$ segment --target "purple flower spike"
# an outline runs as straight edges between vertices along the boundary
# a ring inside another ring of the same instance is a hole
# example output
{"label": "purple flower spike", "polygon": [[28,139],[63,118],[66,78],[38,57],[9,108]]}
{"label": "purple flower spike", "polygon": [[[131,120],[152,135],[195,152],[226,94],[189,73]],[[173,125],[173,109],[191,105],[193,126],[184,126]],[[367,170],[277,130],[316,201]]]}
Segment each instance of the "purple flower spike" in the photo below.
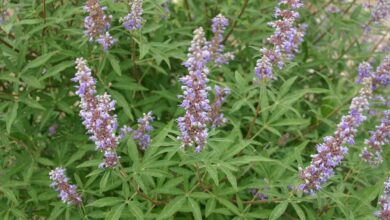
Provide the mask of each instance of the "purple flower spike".
{"label": "purple flower spike", "polygon": [[366,78],[363,83],[364,87],[360,91],[360,95],[354,98],[351,103],[349,113],[348,115],[342,117],[341,121],[338,125],[333,137],[332,135],[324,138],[324,143],[317,145],[317,154],[312,155],[312,161],[310,165],[304,169],[300,169],[300,177],[303,182],[298,188],[308,194],[315,194],[328,179],[334,175],[334,168],[340,164],[348,152],[348,148],[344,146],[347,144],[350,145],[354,144],[354,141],[357,130],[360,125],[366,118],[364,114],[368,109],[369,105],[368,101],[371,97],[372,93],[372,87],[370,78]]}
{"label": "purple flower spike", "polygon": [[379,218],[381,220],[389,220],[390,218],[390,177],[384,184],[384,192],[382,196],[380,197],[379,202],[381,209],[380,211],[375,212],[375,216]]}
{"label": "purple flower spike", "polygon": [[145,150],[149,147],[151,140],[150,133],[153,129],[152,125],[151,127],[151,122],[153,122],[152,112],[148,112],[147,114],[144,113],[143,117],[139,119],[138,120],[138,129],[136,130],[132,130],[133,134],[132,138],[136,141],[138,142],[138,146],[143,150]]}
{"label": "purple flower spike", "polygon": [[388,17],[390,10],[390,1],[388,0],[377,0],[377,2],[373,9],[371,13],[372,19],[375,22],[380,22],[380,21],[385,19]]}
{"label": "purple flower spike", "polygon": [[378,86],[388,86],[390,83],[390,56],[386,56],[380,65],[376,70],[373,77],[373,84],[375,90]]}
{"label": "purple flower spike", "polygon": [[383,60],[376,70],[377,71],[372,71],[372,67],[367,63],[365,62],[359,65],[359,77],[357,81],[359,83],[360,83],[366,78],[372,78],[372,82],[373,88],[374,90],[381,86],[385,87],[389,85],[390,83],[390,56],[386,56]]}
{"label": "purple flower spike", "polygon": [[363,79],[366,78],[371,77],[373,73],[373,69],[371,65],[369,63],[365,62],[364,62],[360,64],[358,68],[358,78],[356,82],[360,84],[363,83]]}
{"label": "purple flower spike", "polygon": [[116,41],[110,35],[108,31],[112,19],[111,15],[107,16],[104,12],[106,9],[106,7],[102,7],[99,0],[88,0],[85,6],[84,5],[84,10],[89,13],[89,16],[85,17],[84,22],[85,31],[85,35],[89,38],[90,41],[95,41],[103,46],[104,50],[108,50]]}
{"label": "purple flower spike", "polygon": [[[306,25],[296,25],[296,21],[299,17],[299,13],[294,10],[304,6],[299,0],[281,0],[278,7],[275,10],[275,17],[280,18],[280,19],[268,24],[275,29],[274,34],[268,38],[268,42],[273,45],[273,49],[261,48],[262,57],[257,60],[255,71],[255,81],[268,80],[273,80],[278,79],[273,74],[273,69],[275,65],[281,70],[284,66],[285,62],[294,58],[294,54],[299,52],[298,46],[302,43],[306,29]],[[286,7],[289,9],[282,9],[279,7]]]}
{"label": "purple flower spike", "polygon": [[387,110],[383,112],[383,117],[380,125],[376,126],[376,131],[369,133],[372,133],[371,138],[367,140],[365,140],[365,145],[366,143],[367,147],[365,147],[360,155],[364,161],[368,163],[372,166],[375,167],[381,164],[383,161],[381,153],[382,153],[382,146],[389,143],[388,137],[389,139],[390,135],[390,111],[388,110]]}
{"label": "purple flower spike", "polygon": [[223,52],[224,48],[223,41],[223,34],[226,28],[229,24],[229,23],[228,19],[221,14],[218,15],[212,19],[212,31],[214,34],[213,38],[212,38],[211,42],[208,42],[208,47],[210,54],[210,59],[218,66],[229,63],[229,61],[234,59],[234,54],[230,52],[224,53]]}
{"label": "purple flower spike", "polygon": [[223,103],[225,102],[226,98],[230,93],[230,89],[228,88],[220,88],[219,86],[215,86],[214,88],[215,94],[215,98],[214,102],[211,107],[210,115],[211,123],[211,127],[214,128],[221,126],[227,122],[227,120],[221,112],[221,108]]}
{"label": "purple flower spike", "polygon": [[95,95],[96,91],[95,85],[97,81],[92,77],[90,68],[87,66],[86,61],[82,58],[78,58],[76,61],[76,67],[77,71],[76,75],[72,80],[79,83],[76,93],[81,99],[80,108],[81,106],[80,115],[83,120],[83,124],[86,128],[88,133],[91,135],[90,140],[94,141],[97,150],[104,152],[105,160],[100,166],[110,168],[115,167],[119,162],[119,158],[116,154],[116,150],[118,143],[118,138],[115,134],[117,130],[117,118],[115,114],[109,114],[115,110],[115,101],[112,101],[110,95],[106,94],[100,95]]}
{"label": "purple flower spike", "polygon": [[125,28],[126,29],[130,31],[133,30],[141,29],[142,27],[142,23],[143,19],[142,18],[143,10],[142,5],[143,1],[141,0],[132,0],[130,4],[130,11],[128,15],[122,18],[123,25]]}
{"label": "purple flower spike", "polygon": [[207,49],[204,29],[200,27],[194,31],[194,35],[188,55],[188,59],[184,64],[188,69],[189,74],[181,78],[180,80],[182,84],[183,95],[179,96],[183,100],[180,106],[185,110],[185,115],[178,118],[178,125],[181,134],[179,138],[182,142],[181,148],[185,148],[187,146],[195,146],[197,152],[200,152],[204,147],[207,141],[208,133],[207,125],[210,121],[209,113],[211,109],[208,98],[208,92],[210,89],[207,85],[208,79],[207,77],[209,70],[206,65],[207,61],[211,55]]}
{"label": "purple flower spike", "polygon": [[55,188],[58,193],[59,191],[59,196],[64,203],[77,205],[81,203],[82,202],[81,198],[77,192],[76,191],[76,185],[71,185],[67,182],[70,180],[66,177],[65,173],[65,169],[61,168],[62,167],[57,167],[57,168],[49,172],[50,179],[54,182],[51,185],[51,187]]}

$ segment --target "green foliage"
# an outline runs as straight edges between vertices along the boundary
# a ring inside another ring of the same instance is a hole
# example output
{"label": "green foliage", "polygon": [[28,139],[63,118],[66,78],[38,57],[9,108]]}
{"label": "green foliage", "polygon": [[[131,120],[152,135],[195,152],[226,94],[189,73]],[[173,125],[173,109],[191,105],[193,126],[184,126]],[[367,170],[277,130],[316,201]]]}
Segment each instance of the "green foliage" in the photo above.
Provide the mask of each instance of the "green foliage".
{"label": "green foliage", "polygon": [[[359,86],[355,84],[357,65],[362,61],[370,60],[377,65],[384,54],[373,53],[369,44],[360,43],[361,26],[368,21],[369,15],[358,3],[336,3],[344,13],[328,14],[323,6],[328,3],[321,0],[305,1],[305,6],[301,11],[301,21],[309,26],[300,52],[284,70],[277,73],[279,80],[268,84],[252,84],[255,62],[259,55],[258,49],[266,45],[266,39],[273,31],[266,24],[272,20],[277,0],[249,0],[246,7],[246,0],[180,0],[170,4],[171,13],[164,19],[165,12],[161,5],[165,0],[144,0],[144,26],[140,31],[130,32],[125,30],[117,20],[127,14],[127,1],[102,0],[102,4],[108,7],[108,12],[113,14],[112,34],[119,42],[106,54],[97,43],[89,43],[83,32],[83,0],[23,0],[18,1],[3,1],[0,6],[8,8],[14,13],[0,29],[0,219],[260,219],[372,219],[385,178],[389,172],[389,149],[385,148],[383,165],[375,170],[363,163],[358,156],[364,141],[379,119],[373,115],[361,128],[355,145],[350,148],[350,153],[329,183],[315,196],[307,196],[292,188],[299,184],[298,169],[308,164],[316,144],[321,142],[323,137],[333,132],[342,115],[347,112],[350,101],[357,93]],[[177,138],[179,134],[175,119],[182,114],[177,96],[182,93],[178,79],[188,72],[182,65],[195,28],[201,25],[211,37],[210,19],[221,12],[232,21],[226,32],[232,32],[225,44],[227,51],[236,51],[236,60],[220,68],[211,67],[210,84],[228,86],[233,92],[222,109],[229,121],[225,127],[211,130],[206,149],[200,153],[194,153],[192,148],[181,152]],[[74,93],[74,84],[70,79],[75,75],[74,60],[83,56],[88,62],[96,78],[98,93],[107,92],[117,101],[118,124],[135,124],[138,117],[151,110],[156,117],[151,147],[144,152],[139,151],[133,140],[126,138],[118,148],[122,166],[112,170],[97,169],[102,157],[88,137],[79,117],[78,97]],[[79,207],[63,204],[50,186],[49,171],[58,166],[66,167],[71,184],[76,184],[83,200],[83,206]],[[249,191],[253,188],[263,189],[269,199],[257,201]],[[51,136],[47,131],[53,125],[58,126],[56,134]]]}

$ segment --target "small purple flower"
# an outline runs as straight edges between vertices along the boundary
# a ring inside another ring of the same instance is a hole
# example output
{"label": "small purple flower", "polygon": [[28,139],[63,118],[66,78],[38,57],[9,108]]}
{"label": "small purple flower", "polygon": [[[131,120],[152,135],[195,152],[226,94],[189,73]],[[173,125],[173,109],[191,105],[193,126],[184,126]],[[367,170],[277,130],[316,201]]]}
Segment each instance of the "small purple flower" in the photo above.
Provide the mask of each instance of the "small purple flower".
{"label": "small purple flower", "polygon": [[107,16],[104,12],[107,8],[101,6],[99,0],[87,0],[85,7],[84,5],[84,10],[89,13],[89,16],[85,17],[84,22],[85,31],[85,35],[89,38],[90,41],[95,41],[103,46],[104,50],[108,50],[116,41],[110,35],[108,31],[112,19],[111,15]]}
{"label": "small purple flower", "polygon": [[258,200],[263,201],[264,201],[268,200],[269,196],[264,193],[270,189],[267,187],[265,187],[261,190],[257,188],[253,188],[249,190],[253,197]]}
{"label": "small purple flower", "polygon": [[172,0],[164,0],[166,1],[162,3],[161,6],[164,10],[164,15],[163,13],[162,19],[165,20],[170,13],[170,10],[169,5],[171,1]]}
{"label": "small purple flower", "polygon": [[110,32],[106,32],[105,34],[100,35],[98,39],[95,41],[97,42],[103,46],[103,50],[106,51],[112,47],[117,41],[117,40],[112,37],[109,33]]}
{"label": "small purple flower", "polygon": [[[298,47],[302,42],[306,29],[306,25],[296,25],[296,21],[299,17],[299,13],[294,10],[304,6],[299,0],[280,0],[279,5],[275,10],[274,16],[281,19],[269,23],[269,25],[275,29],[274,34],[266,40],[273,45],[273,49],[261,48],[262,57],[257,60],[255,70],[256,81],[267,80],[275,80],[276,78],[273,74],[273,67],[276,66],[280,69],[284,68],[284,63],[294,58],[294,54],[299,52]],[[285,6],[289,9],[281,9],[280,6]]]}
{"label": "small purple flower", "polygon": [[371,13],[372,19],[374,22],[378,22],[387,18],[389,14],[390,10],[390,1],[388,0],[377,0],[377,2],[375,6],[373,6],[373,9]]}
{"label": "small purple flower", "polygon": [[334,14],[339,13],[341,11],[340,8],[339,8],[334,5],[329,5],[325,10],[329,13]]}
{"label": "small purple flower", "polygon": [[376,71],[373,76],[373,84],[375,90],[378,86],[380,86],[387,87],[390,83],[390,56],[386,56],[382,62],[378,67],[376,70]]}
{"label": "small purple flower", "polygon": [[67,182],[70,180],[66,177],[65,173],[65,169],[61,168],[62,167],[58,167],[53,170],[49,172],[50,179],[54,182],[51,185],[51,187],[55,188],[58,193],[59,191],[59,196],[64,203],[77,205],[81,203],[82,202],[81,198],[77,192],[76,191],[76,185],[71,185]]}
{"label": "small purple flower", "polygon": [[80,108],[81,106],[80,115],[83,120],[83,124],[86,128],[88,133],[91,135],[89,140],[95,141],[96,149],[104,153],[105,158],[105,162],[100,165],[100,167],[107,167],[111,168],[116,166],[119,162],[118,156],[115,154],[119,139],[116,135],[117,127],[117,118],[115,114],[109,114],[115,110],[115,103],[108,94],[99,95],[95,95],[96,91],[95,85],[96,81],[92,76],[90,68],[87,66],[86,61],[82,58],[78,58],[76,61],[76,66],[77,72],[72,81],[80,83],[78,84],[76,93],[81,99]]}
{"label": "small purple flower", "polygon": [[357,81],[359,83],[360,83],[366,78],[372,78],[372,85],[374,90],[381,86],[385,87],[389,85],[390,83],[390,56],[386,56],[383,60],[376,70],[377,71],[372,71],[372,67],[367,63],[365,62],[359,65],[359,77]]}
{"label": "small purple flower", "polygon": [[143,2],[142,0],[133,0],[129,3],[130,5],[130,11],[128,15],[122,18],[123,25],[125,28],[126,29],[130,31],[133,30],[141,29],[143,20],[142,18],[143,10],[142,6]]}
{"label": "small purple flower", "polygon": [[228,88],[222,88],[218,86],[215,86],[214,88],[215,94],[215,98],[214,102],[211,106],[210,116],[211,122],[211,127],[214,128],[221,126],[227,122],[227,120],[221,112],[221,108],[223,103],[225,102],[226,98],[230,93],[230,89]]}
{"label": "small purple flower", "polygon": [[200,152],[204,147],[207,141],[208,133],[207,125],[210,121],[209,113],[211,109],[208,97],[208,92],[210,89],[207,85],[208,79],[207,77],[209,70],[206,65],[210,55],[209,51],[207,50],[204,29],[200,27],[194,31],[194,37],[192,41],[191,46],[189,49],[188,58],[184,64],[188,69],[189,74],[181,78],[180,81],[182,84],[183,95],[178,96],[183,99],[180,107],[185,110],[185,115],[178,118],[178,124],[181,135],[178,139],[182,141],[181,149],[187,146],[195,146],[196,152]]}
{"label": "small purple flower", "polygon": [[371,65],[369,63],[365,62],[364,62],[360,64],[358,68],[358,78],[356,82],[360,84],[363,83],[363,79],[369,77],[371,77],[373,73],[373,69]]}
{"label": "small purple flower", "polygon": [[372,134],[370,139],[366,139],[364,144],[368,145],[362,151],[360,155],[364,161],[375,167],[379,165],[383,162],[382,155],[381,155],[383,150],[382,146],[389,143],[390,131],[390,111],[388,110],[387,110],[383,112],[383,117],[381,121],[380,125],[376,126],[376,131],[372,132],[369,132]]}
{"label": "small purple flower", "polygon": [[151,127],[151,122],[153,122],[152,112],[148,112],[147,114],[144,113],[143,117],[138,119],[138,129],[136,130],[132,130],[133,133],[132,138],[139,143],[138,144],[138,146],[142,149],[140,150],[145,150],[149,147],[151,140],[150,133],[153,129],[152,125]]}
{"label": "small purple flower", "polygon": [[348,115],[342,117],[341,121],[338,125],[336,130],[333,136],[324,137],[324,143],[317,145],[317,154],[312,155],[312,161],[310,165],[302,170],[300,167],[300,177],[303,182],[298,188],[308,194],[314,194],[321,189],[322,184],[328,181],[328,179],[334,175],[334,168],[340,164],[348,152],[348,148],[343,145],[350,145],[354,144],[354,141],[357,130],[360,125],[367,117],[363,114],[368,110],[369,106],[368,100],[371,98],[372,92],[372,87],[370,78],[366,78],[363,83],[364,87],[360,91],[360,95],[354,98],[351,103],[349,113]]}
{"label": "small purple flower", "polygon": [[381,220],[389,220],[390,218],[390,177],[384,184],[384,192],[382,196],[380,197],[379,202],[381,209],[380,211],[375,212],[375,216],[379,218]]}
{"label": "small purple flower", "polygon": [[1,9],[0,7],[0,25],[4,24],[10,17],[11,16],[10,12],[6,9]]}
{"label": "small purple flower", "polygon": [[48,129],[48,135],[50,136],[54,136],[57,132],[58,125],[56,124],[51,125]]}
{"label": "small purple flower", "polygon": [[210,59],[218,66],[229,63],[229,61],[234,59],[234,54],[230,52],[226,53],[223,53],[224,48],[223,41],[223,34],[226,28],[229,24],[229,23],[228,19],[221,14],[220,14],[213,18],[212,21],[212,31],[214,35],[211,41],[211,42],[206,43],[208,44],[208,49],[210,53]]}

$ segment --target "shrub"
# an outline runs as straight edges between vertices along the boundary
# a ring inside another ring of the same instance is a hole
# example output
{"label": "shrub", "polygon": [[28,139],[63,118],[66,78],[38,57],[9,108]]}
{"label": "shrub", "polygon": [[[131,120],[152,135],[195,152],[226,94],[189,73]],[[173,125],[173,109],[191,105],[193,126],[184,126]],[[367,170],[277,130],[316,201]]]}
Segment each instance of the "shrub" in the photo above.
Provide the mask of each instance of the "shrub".
{"label": "shrub", "polygon": [[5,0],[0,5],[0,136],[0,219],[274,219],[389,219],[389,124],[388,120],[390,68],[386,19],[390,7],[388,1],[381,0],[372,5],[349,1],[250,0],[234,1],[206,0],[97,0],[21,1]]}

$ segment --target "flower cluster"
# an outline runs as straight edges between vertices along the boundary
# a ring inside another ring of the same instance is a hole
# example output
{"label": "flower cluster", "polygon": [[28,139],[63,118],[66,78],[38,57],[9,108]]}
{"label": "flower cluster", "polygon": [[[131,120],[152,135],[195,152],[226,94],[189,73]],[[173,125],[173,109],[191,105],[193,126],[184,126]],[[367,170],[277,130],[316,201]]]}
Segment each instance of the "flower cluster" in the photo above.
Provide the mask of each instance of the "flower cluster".
{"label": "flower cluster", "polygon": [[218,127],[226,123],[227,120],[221,112],[221,108],[223,103],[225,102],[226,98],[230,93],[230,89],[228,88],[222,88],[216,85],[214,88],[215,94],[215,99],[211,107],[210,116],[211,123],[211,127],[214,128]]}
{"label": "flower cluster", "polygon": [[249,191],[256,200],[258,200],[263,201],[268,200],[269,196],[264,193],[270,189],[268,187],[264,187],[263,190],[261,190],[257,188],[253,188],[249,190]]}
{"label": "flower cluster", "polygon": [[359,83],[364,82],[362,81],[366,78],[372,78],[372,83],[373,89],[377,89],[380,86],[388,86],[390,83],[390,56],[386,56],[376,70],[377,71],[372,71],[372,67],[367,63],[363,63],[359,65],[359,77],[357,81]]}
{"label": "flower cluster", "polygon": [[381,157],[382,150],[382,146],[389,143],[388,137],[389,139],[390,135],[390,111],[388,110],[387,110],[383,112],[383,117],[380,125],[376,127],[376,131],[372,132],[369,132],[372,134],[370,139],[366,140],[365,141],[365,145],[366,143],[367,147],[365,147],[360,155],[364,161],[368,163],[372,166],[377,166],[383,162],[382,155]]}
{"label": "flower cluster", "polygon": [[171,1],[169,0],[164,0],[166,1],[162,3],[161,6],[164,10],[164,15],[163,13],[162,19],[165,20],[170,13],[171,12],[169,6],[169,5]]}
{"label": "flower cluster", "polygon": [[143,19],[142,18],[143,10],[142,5],[143,1],[141,0],[132,0],[130,3],[130,11],[128,15],[122,18],[123,25],[128,31],[140,29],[142,28],[142,23]]}
{"label": "flower cluster", "polygon": [[218,15],[212,19],[212,31],[214,35],[212,39],[208,44],[208,49],[210,53],[210,59],[218,66],[222,65],[223,64],[227,64],[229,61],[234,59],[234,54],[230,52],[224,53],[223,52],[224,48],[223,41],[223,34],[226,28],[229,24],[229,23],[228,19],[221,14]]}
{"label": "flower cluster", "polygon": [[85,30],[85,34],[89,39],[91,41],[95,41],[103,46],[104,50],[108,50],[117,41],[109,34],[108,29],[110,28],[110,24],[112,19],[111,15],[107,16],[104,12],[108,8],[100,6],[100,0],[88,0],[85,6],[84,5],[84,10],[89,13],[89,16],[85,17],[84,24]]}
{"label": "flower cluster", "polygon": [[[279,4],[275,11],[275,17],[280,18],[280,19],[268,24],[275,29],[274,34],[268,38],[268,42],[273,45],[273,49],[261,48],[262,57],[257,60],[255,70],[256,80],[271,79],[276,79],[273,73],[273,69],[275,65],[280,69],[284,67],[285,61],[293,59],[295,53],[299,52],[298,47],[301,43],[306,29],[306,25],[296,25],[296,21],[299,17],[299,13],[295,10],[302,7],[304,5],[298,0],[280,0]],[[289,9],[282,9],[279,7],[284,5]]]}
{"label": "flower cluster", "polygon": [[390,1],[388,0],[377,0],[377,2],[373,9],[371,13],[372,19],[372,21],[377,22],[378,22],[387,18],[389,14],[390,10]]}
{"label": "flower cluster", "polygon": [[196,151],[199,152],[203,149],[207,141],[208,131],[207,125],[210,121],[209,113],[211,109],[208,97],[208,92],[210,89],[207,85],[208,79],[207,77],[209,70],[206,65],[210,55],[209,51],[207,50],[205,34],[201,27],[194,31],[194,36],[189,50],[188,59],[184,64],[188,69],[189,74],[181,78],[180,79],[184,93],[180,98],[184,98],[180,106],[186,111],[184,116],[178,118],[178,124],[181,134],[179,138],[183,143],[181,147],[196,145]]}
{"label": "flower cluster", "polygon": [[0,25],[4,24],[9,18],[11,16],[9,11],[6,9],[1,9],[0,7]]}
{"label": "flower cluster", "polygon": [[64,203],[73,204],[77,205],[81,203],[81,198],[76,191],[76,187],[75,185],[71,185],[67,182],[70,180],[66,177],[65,173],[65,169],[58,167],[57,168],[49,172],[50,179],[54,182],[51,185],[51,187],[55,188],[58,193],[59,191],[59,196]]}
{"label": "flower cluster", "polygon": [[322,184],[326,182],[330,177],[334,175],[334,168],[338,166],[348,152],[348,148],[342,145],[348,144],[350,145],[354,144],[354,140],[357,130],[360,125],[367,117],[363,114],[369,109],[369,103],[368,101],[371,97],[372,91],[372,87],[370,78],[368,78],[363,81],[364,86],[360,91],[360,95],[354,98],[351,103],[349,113],[348,115],[342,117],[341,121],[338,125],[333,137],[332,135],[324,138],[324,143],[317,145],[317,154],[312,155],[312,161],[310,165],[304,169],[300,169],[300,177],[304,183],[299,186],[299,189],[308,194],[313,194],[320,189]]}
{"label": "flower cluster", "polygon": [[137,130],[133,130],[133,133],[132,138],[136,141],[138,142],[138,146],[143,150],[145,150],[149,147],[151,140],[150,133],[153,129],[152,125],[151,127],[151,122],[153,122],[152,112],[148,112],[147,114],[144,113],[143,117],[138,119],[138,128]]}
{"label": "flower cluster", "polygon": [[382,196],[380,197],[379,201],[380,207],[381,205],[381,210],[376,212],[375,215],[381,220],[389,220],[390,218],[390,177],[384,184],[384,192]]}
{"label": "flower cluster", "polygon": [[117,129],[117,120],[116,115],[111,115],[110,113],[115,110],[115,103],[108,94],[99,95],[95,95],[96,91],[95,85],[97,81],[92,77],[90,68],[86,65],[86,61],[82,58],[78,58],[76,61],[76,66],[77,72],[72,81],[79,83],[76,93],[81,99],[81,105],[80,115],[83,119],[83,124],[87,129],[88,133],[91,135],[90,139],[95,142],[97,150],[104,152],[105,161],[99,167],[114,167],[119,164],[117,153],[116,155],[116,150],[118,143],[118,138],[115,133]]}

